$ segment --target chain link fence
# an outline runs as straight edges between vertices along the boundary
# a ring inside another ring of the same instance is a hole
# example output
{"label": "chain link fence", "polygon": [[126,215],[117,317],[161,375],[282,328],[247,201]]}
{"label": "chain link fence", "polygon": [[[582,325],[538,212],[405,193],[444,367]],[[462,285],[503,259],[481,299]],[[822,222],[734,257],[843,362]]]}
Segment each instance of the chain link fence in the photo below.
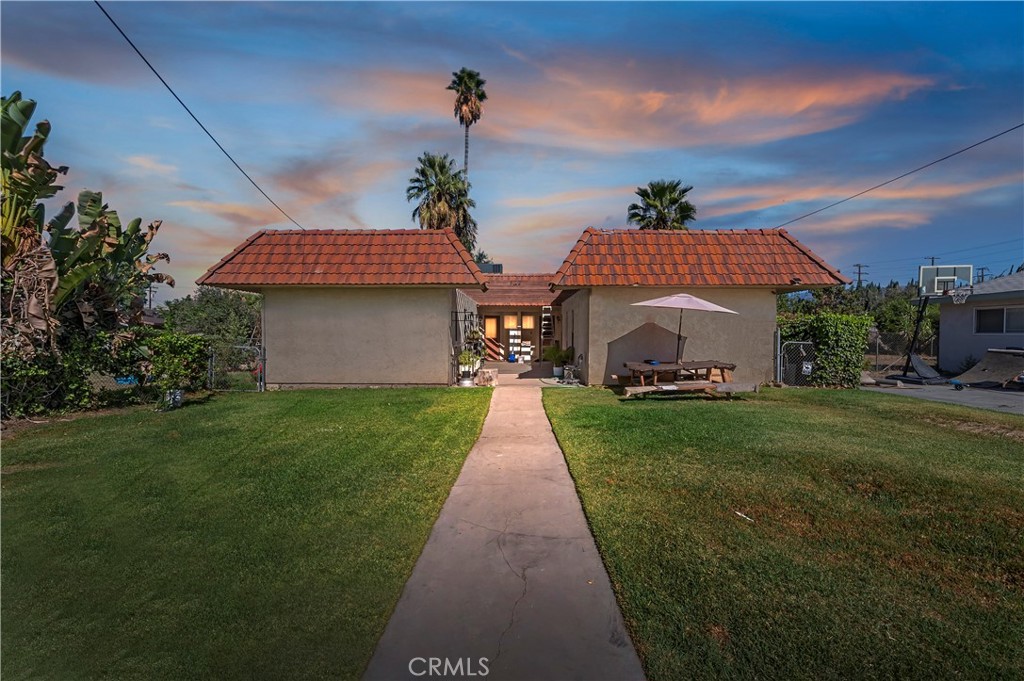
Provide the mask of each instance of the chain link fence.
{"label": "chain link fence", "polygon": [[814,370],[816,355],[814,344],[808,341],[785,341],[779,347],[779,354],[777,360],[777,381],[788,386],[810,386],[811,376]]}
{"label": "chain link fence", "polygon": [[[879,332],[873,329],[869,335],[866,349],[864,366],[867,371],[882,374],[902,367],[905,362],[911,339],[908,334],[895,332]],[[937,363],[938,345],[938,338],[936,334],[932,334],[926,337],[919,338],[914,350],[928,364],[933,366]]]}

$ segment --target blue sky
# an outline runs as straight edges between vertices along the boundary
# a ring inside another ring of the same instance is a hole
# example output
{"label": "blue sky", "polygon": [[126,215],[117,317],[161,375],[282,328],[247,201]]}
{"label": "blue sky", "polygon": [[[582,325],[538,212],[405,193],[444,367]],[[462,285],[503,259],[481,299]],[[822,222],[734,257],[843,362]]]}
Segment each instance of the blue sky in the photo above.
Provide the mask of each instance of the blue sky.
{"label": "blue sky", "polygon": [[[404,193],[418,156],[426,151],[449,153],[461,163],[463,132],[452,114],[451,72],[465,66],[482,72],[489,95],[481,121],[470,130],[470,172],[481,246],[509,271],[553,272],[585,226],[622,227],[636,187],[658,178],[683,179],[699,212],[695,229],[771,228],[1024,122],[1024,3],[300,3],[108,2],[104,6],[201,120],[275,201],[307,228],[414,228]],[[58,201],[70,201],[81,188],[97,189],[122,216],[164,220],[155,248],[169,252],[179,287],[160,296],[184,295],[202,272],[257,229],[290,227],[289,223],[231,166],[92,3],[5,2],[1,5],[3,90],[38,100],[37,116],[54,124],[46,155],[51,162],[72,167]],[[1019,129],[943,163],[786,228],[847,275],[856,263],[866,264],[868,281],[913,280],[926,255],[1001,272],[1024,261],[1024,136]]]}

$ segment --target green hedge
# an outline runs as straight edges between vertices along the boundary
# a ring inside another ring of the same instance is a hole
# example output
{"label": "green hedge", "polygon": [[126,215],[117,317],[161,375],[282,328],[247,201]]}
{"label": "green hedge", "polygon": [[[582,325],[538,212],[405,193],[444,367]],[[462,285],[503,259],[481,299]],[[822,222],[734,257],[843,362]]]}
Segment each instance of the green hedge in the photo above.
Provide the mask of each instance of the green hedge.
{"label": "green hedge", "polygon": [[795,340],[812,341],[815,347],[816,358],[810,380],[815,386],[851,388],[859,385],[868,332],[872,325],[872,317],[865,315],[855,315],[821,312],[811,315],[782,315],[777,319],[782,341]]}
{"label": "green hedge", "polygon": [[162,390],[197,390],[204,386],[207,378],[209,355],[209,345],[204,336],[166,331],[152,337],[147,343],[152,369],[150,381]]}

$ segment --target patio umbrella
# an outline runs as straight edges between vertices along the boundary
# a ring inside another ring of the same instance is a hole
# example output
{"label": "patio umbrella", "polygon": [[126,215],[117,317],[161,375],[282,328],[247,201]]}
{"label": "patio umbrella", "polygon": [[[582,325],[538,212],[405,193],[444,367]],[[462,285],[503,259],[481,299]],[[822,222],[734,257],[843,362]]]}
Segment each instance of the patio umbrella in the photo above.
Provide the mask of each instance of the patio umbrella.
{"label": "patio umbrella", "polygon": [[689,294],[683,293],[678,293],[650,300],[633,303],[634,306],[641,306],[679,309],[679,324],[677,332],[677,347],[675,360],[679,361],[680,348],[682,337],[681,331],[682,325],[682,310],[695,310],[733,314],[739,314],[734,311]]}

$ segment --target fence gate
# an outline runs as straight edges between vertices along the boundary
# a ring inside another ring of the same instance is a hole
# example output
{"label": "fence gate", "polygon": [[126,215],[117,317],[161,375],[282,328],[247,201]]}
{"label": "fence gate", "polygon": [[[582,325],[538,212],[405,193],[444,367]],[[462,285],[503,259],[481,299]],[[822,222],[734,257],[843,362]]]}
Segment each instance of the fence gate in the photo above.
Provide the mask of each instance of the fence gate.
{"label": "fence gate", "polygon": [[263,392],[265,388],[265,356],[261,345],[239,345],[219,344],[211,347],[208,374],[208,384],[210,389],[228,391],[248,391]]}
{"label": "fence gate", "polygon": [[816,355],[813,343],[808,341],[788,341],[781,343],[776,364],[777,370],[776,381],[789,386],[803,386],[810,385],[811,376],[815,367]]}

